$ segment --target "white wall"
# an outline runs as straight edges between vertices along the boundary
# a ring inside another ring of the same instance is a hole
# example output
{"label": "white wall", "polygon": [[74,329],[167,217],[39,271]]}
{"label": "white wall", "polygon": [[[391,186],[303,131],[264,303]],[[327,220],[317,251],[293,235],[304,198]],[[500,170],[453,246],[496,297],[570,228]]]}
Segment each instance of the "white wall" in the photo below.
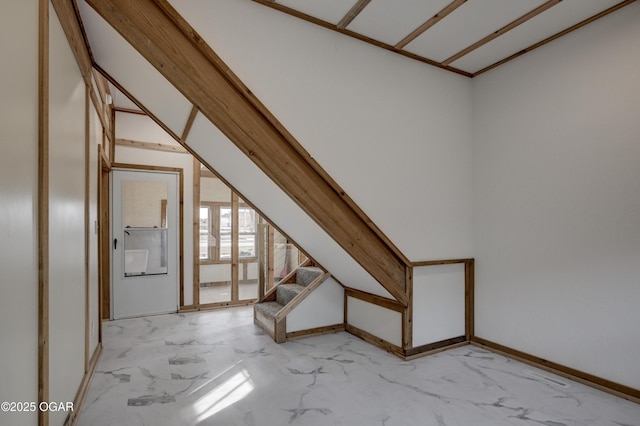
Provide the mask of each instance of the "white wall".
{"label": "white wall", "polygon": [[93,354],[98,343],[100,322],[99,315],[99,284],[98,249],[98,230],[97,226],[98,216],[98,176],[101,171],[99,167],[100,161],[98,158],[98,146],[102,141],[102,126],[92,102],[89,102],[90,111],[89,124],[89,240],[89,299],[90,337],[89,354]]}
{"label": "white wall", "polygon": [[[0,65],[0,91],[2,95],[0,106],[0,144],[2,151],[0,158],[0,381],[0,401],[37,401],[38,377],[38,272],[37,249],[38,103],[38,0],[12,2],[11,13],[0,12],[0,51],[5,59]],[[37,413],[0,413],[0,424],[15,425],[33,425],[37,423]]]}
{"label": "white wall", "polygon": [[295,308],[287,315],[286,326],[286,332],[290,332],[340,324],[344,324],[344,288],[331,277],[325,281],[309,295]]}
{"label": "white wall", "polygon": [[413,281],[413,345],[415,347],[465,335],[465,264],[452,264],[450,265],[434,265],[414,268]]}
{"label": "white wall", "polygon": [[247,1],[171,0],[172,4],[207,41],[228,65],[397,246],[412,260],[470,257],[472,253],[471,158],[471,80],[400,56]]}
{"label": "white wall", "polygon": [[[184,240],[184,305],[191,305],[193,301],[193,170],[193,157],[189,154],[158,151],[122,146],[116,146],[115,161],[121,163],[183,168],[183,223],[182,236]],[[166,144],[171,144],[169,137],[158,125],[146,116],[116,112],[116,138]]]}
{"label": "white wall", "polygon": [[476,335],[638,389],[640,385],[640,316],[637,304],[640,297],[640,83],[640,4],[636,3],[473,80],[474,86],[474,157],[476,257]]}
{"label": "white wall", "polygon": [[[85,85],[70,47],[52,6],[50,6],[50,105],[49,150],[50,154],[49,181],[49,387],[50,401],[73,401],[84,374],[85,350],[85,177]],[[50,412],[50,425],[63,425],[68,412]]]}

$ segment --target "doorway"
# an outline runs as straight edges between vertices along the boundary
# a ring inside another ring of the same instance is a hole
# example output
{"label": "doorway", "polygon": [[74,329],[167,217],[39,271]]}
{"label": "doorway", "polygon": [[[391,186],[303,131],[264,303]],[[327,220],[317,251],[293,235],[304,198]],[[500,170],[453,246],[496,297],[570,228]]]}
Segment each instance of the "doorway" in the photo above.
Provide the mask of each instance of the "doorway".
{"label": "doorway", "polygon": [[111,319],[134,317],[157,314],[175,312],[179,309],[179,294],[182,268],[180,262],[179,247],[181,223],[180,210],[180,202],[181,174],[174,170],[158,168],[154,170],[122,169],[113,168],[111,183]]}

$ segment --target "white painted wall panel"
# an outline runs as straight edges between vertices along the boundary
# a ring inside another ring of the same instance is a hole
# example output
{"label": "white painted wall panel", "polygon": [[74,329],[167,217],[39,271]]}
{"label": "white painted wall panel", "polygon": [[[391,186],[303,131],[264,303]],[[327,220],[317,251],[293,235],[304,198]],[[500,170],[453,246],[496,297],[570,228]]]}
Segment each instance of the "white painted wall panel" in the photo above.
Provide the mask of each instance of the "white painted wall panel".
{"label": "white painted wall panel", "polygon": [[[73,401],[84,374],[85,338],[85,193],[85,85],[72,52],[54,10],[50,4],[50,73],[49,135],[50,153],[49,179],[49,392],[51,401]],[[63,425],[68,412],[50,412],[50,425]]]}
{"label": "white painted wall panel", "polygon": [[640,6],[637,2],[474,80],[475,144],[474,174],[476,215],[476,335],[638,389],[640,385],[640,315],[637,302],[640,298],[640,141],[640,85],[637,71],[640,67]]}
{"label": "white painted wall panel", "polygon": [[286,331],[290,332],[344,323],[344,288],[336,282],[333,278],[329,278],[317,288],[303,301],[287,315],[286,326]]}
{"label": "white painted wall panel", "polygon": [[347,323],[367,332],[397,346],[402,347],[402,315],[398,312],[351,297],[347,297]]}
{"label": "white painted wall panel", "polygon": [[382,230],[411,260],[472,257],[471,154],[471,80],[397,55],[307,23],[255,3],[229,0],[172,0],[171,4],[187,19],[231,68]]}
{"label": "white painted wall panel", "polygon": [[[193,157],[188,154],[149,150],[123,146],[116,146],[116,162],[132,164],[183,168],[184,189],[183,194],[183,219],[182,236],[184,240],[184,301],[185,305],[193,304],[193,182]],[[145,128],[152,135],[156,135],[158,126],[152,121],[147,119],[135,120],[125,118],[122,122],[118,121],[124,116],[130,116],[131,114],[117,113],[116,120],[117,137],[128,139],[130,135],[146,135]]]}
{"label": "white painted wall panel", "polygon": [[[38,299],[37,227],[38,107],[38,1],[32,0],[11,3],[11,13],[0,13],[0,51],[5,59],[0,65],[0,91],[2,95],[0,106],[0,143],[3,153],[0,157],[0,360],[0,401],[37,401],[38,389]],[[37,413],[10,413],[0,412],[0,424],[27,426],[37,424]]]}
{"label": "white painted wall panel", "polygon": [[465,335],[465,277],[464,264],[455,264],[451,265],[441,265],[427,266],[414,268],[413,279],[413,346],[415,347]]}

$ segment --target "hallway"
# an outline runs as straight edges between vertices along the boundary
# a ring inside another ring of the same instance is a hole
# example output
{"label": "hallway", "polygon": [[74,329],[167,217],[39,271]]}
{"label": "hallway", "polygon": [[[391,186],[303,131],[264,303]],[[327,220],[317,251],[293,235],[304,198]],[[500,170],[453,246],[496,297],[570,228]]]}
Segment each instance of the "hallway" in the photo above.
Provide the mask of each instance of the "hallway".
{"label": "hallway", "polygon": [[278,346],[252,324],[253,312],[251,306],[195,313],[156,316],[103,323],[104,349],[77,425],[95,426],[118,425],[236,425],[277,426],[286,424],[303,425],[492,425],[611,425],[640,426],[640,406],[630,402],[472,346],[467,346],[405,362],[345,332],[290,341]]}

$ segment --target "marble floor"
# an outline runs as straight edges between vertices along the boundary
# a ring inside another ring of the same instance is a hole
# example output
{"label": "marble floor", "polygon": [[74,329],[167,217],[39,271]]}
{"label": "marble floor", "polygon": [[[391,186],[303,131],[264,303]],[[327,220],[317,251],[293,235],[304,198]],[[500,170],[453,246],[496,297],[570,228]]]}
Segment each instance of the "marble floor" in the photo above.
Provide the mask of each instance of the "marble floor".
{"label": "marble floor", "polygon": [[544,425],[548,426],[585,425],[640,426],[640,405],[610,395],[473,346],[466,346],[407,362],[401,360],[347,333],[330,334],[276,344],[253,325],[251,306],[223,310],[119,320],[104,324],[104,349],[78,421],[80,426],[245,425],[252,426],[309,425],[423,425],[427,426],[480,425]]}

